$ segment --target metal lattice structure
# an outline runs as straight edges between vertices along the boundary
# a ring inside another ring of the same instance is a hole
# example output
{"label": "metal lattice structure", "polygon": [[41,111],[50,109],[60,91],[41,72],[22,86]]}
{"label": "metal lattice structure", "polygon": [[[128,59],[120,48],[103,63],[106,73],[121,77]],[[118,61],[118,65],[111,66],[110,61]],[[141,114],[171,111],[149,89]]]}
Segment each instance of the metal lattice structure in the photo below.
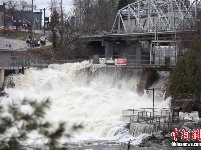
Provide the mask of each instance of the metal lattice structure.
{"label": "metal lattice structure", "polygon": [[198,9],[201,5],[201,0],[194,0],[186,2],[187,1],[181,0],[138,0],[138,1],[130,4],[123,8],[118,11],[115,20],[112,30],[112,33],[124,34],[137,33],[154,32],[159,31],[157,32],[164,31],[162,32],[169,31],[173,31],[178,30],[176,31],[189,30],[193,30],[195,27],[196,18]]}

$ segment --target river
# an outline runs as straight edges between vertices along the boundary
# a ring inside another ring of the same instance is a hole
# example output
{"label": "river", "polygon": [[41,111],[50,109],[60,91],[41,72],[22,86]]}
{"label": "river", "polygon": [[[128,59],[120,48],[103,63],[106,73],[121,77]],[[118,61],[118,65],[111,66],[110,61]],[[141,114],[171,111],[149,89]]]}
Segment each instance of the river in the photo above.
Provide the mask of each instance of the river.
{"label": "river", "polygon": [[[144,94],[141,98],[136,91],[140,76],[140,71],[133,71],[133,75],[126,75],[122,77],[116,72],[96,72],[93,70],[89,73],[88,69],[90,65],[88,61],[85,61],[81,63],[64,64],[60,65],[56,64],[49,65],[49,68],[40,69],[30,68],[25,70],[25,74],[12,75],[12,81],[16,87],[10,89],[9,85],[11,77],[7,78],[6,83],[5,91],[9,96],[1,98],[1,105],[5,105],[12,101],[19,104],[25,98],[28,100],[33,100],[42,101],[48,97],[51,101],[51,107],[47,112],[46,119],[56,125],[60,121],[67,121],[69,126],[75,123],[81,123],[84,125],[84,129],[73,134],[73,138],[70,139],[70,142],[81,143],[88,141],[115,141],[115,143],[127,143],[131,138],[134,146],[135,145],[139,144],[145,135],[136,137],[131,136],[126,128],[126,123],[122,121],[122,110],[129,109],[148,108],[152,107],[152,94]],[[152,86],[156,89],[155,96],[155,108],[169,108],[169,100],[164,100],[163,95],[164,95],[165,85],[168,81],[169,73],[165,72],[161,72],[159,81]],[[42,144],[42,140],[38,140],[37,134],[30,133],[27,144]],[[25,109],[24,111],[28,113],[31,110]],[[100,64],[95,67],[105,67]]]}

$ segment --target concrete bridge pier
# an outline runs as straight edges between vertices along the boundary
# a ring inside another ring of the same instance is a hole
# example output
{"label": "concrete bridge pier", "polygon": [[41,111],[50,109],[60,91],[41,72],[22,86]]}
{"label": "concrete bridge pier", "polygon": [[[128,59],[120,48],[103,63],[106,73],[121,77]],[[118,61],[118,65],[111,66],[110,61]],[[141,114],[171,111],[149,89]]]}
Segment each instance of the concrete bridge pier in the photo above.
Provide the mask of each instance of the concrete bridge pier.
{"label": "concrete bridge pier", "polygon": [[105,56],[107,59],[113,57],[113,49],[114,45],[113,42],[107,41],[106,40],[104,44],[105,46]]}
{"label": "concrete bridge pier", "polygon": [[3,90],[4,78],[5,74],[5,70],[4,69],[0,69],[0,92],[2,88]]}

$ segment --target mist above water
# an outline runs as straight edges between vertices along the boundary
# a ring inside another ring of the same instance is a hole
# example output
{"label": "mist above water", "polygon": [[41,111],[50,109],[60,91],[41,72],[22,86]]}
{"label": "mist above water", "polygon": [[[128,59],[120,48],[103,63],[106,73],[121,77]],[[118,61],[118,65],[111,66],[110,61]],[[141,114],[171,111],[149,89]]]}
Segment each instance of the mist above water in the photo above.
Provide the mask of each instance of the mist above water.
{"label": "mist above water", "polygon": [[[5,92],[10,96],[2,98],[1,103],[4,105],[12,100],[19,103],[24,99],[42,101],[47,98],[50,98],[51,102],[51,108],[47,112],[46,119],[51,121],[54,125],[61,121],[67,121],[69,126],[75,123],[81,123],[84,125],[84,129],[74,134],[74,140],[117,140],[122,139],[129,135],[128,130],[125,129],[126,124],[121,121],[122,111],[126,109],[135,109],[148,107],[152,107],[152,94],[146,95],[141,97],[137,95],[136,89],[140,76],[140,71],[134,71],[128,76],[122,76],[116,71],[104,72],[106,71],[96,71],[97,69],[105,66],[97,65],[94,69],[89,69],[90,65],[87,61],[81,63],[77,63],[58,65],[51,65],[47,68],[40,70],[31,68],[26,70],[24,75],[22,74],[12,76],[15,88],[5,88]],[[155,107],[158,108],[168,107],[168,101],[163,101],[163,93],[164,83],[167,82],[168,76],[167,72],[160,75],[160,80],[153,86],[156,88]],[[31,138],[36,138],[34,134]]]}

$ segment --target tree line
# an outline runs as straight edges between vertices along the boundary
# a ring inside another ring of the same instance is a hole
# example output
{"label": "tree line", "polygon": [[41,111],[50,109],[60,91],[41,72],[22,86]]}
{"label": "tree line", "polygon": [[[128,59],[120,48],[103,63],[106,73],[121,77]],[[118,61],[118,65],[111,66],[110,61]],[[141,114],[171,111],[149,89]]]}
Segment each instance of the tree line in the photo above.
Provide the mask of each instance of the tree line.
{"label": "tree line", "polygon": [[57,0],[51,0],[51,11],[52,11],[50,27],[52,32],[52,39],[53,47],[54,51],[56,51],[60,53],[64,56],[70,59],[86,58],[91,55],[90,49],[86,47],[86,44],[83,44],[79,39],[80,36],[87,35],[102,34],[110,32],[114,22],[118,9],[122,8],[130,3],[131,3],[137,0],[73,0],[73,7],[72,11],[65,12],[65,11],[61,12],[61,8],[60,8]]}
{"label": "tree line", "polygon": [[117,11],[130,3],[131,3],[137,0],[73,0],[74,10],[74,14],[75,18],[76,26],[82,30],[82,32],[89,33],[87,34],[91,33],[93,34],[102,31],[107,31],[111,30],[112,26],[114,22]]}

